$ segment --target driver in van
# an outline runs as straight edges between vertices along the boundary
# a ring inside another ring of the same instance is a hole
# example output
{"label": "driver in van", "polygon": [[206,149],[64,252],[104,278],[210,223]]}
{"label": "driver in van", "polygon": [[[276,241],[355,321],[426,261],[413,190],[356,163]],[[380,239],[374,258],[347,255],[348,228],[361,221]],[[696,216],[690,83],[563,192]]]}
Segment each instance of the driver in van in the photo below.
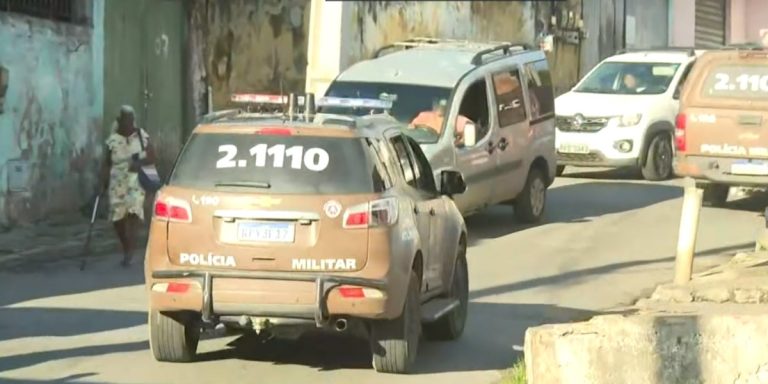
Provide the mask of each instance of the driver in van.
{"label": "driver in van", "polygon": [[[433,101],[431,110],[421,112],[411,121],[410,126],[412,128],[419,126],[425,126],[431,128],[439,135],[441,134],[446,111],[447,101],[444,99],[438,99]],[[471,120],[461,114],[457,116],[454,145],[459,146],[463,143],[463,135],[464,129],[467,123],[471,123]]]}
{"label": "driver in van", "polygon": [[626,73],[623,78],[623,88],[626,90],[639,93],[645,90],[645,85],[641,84],[640,77],[633,73]]}

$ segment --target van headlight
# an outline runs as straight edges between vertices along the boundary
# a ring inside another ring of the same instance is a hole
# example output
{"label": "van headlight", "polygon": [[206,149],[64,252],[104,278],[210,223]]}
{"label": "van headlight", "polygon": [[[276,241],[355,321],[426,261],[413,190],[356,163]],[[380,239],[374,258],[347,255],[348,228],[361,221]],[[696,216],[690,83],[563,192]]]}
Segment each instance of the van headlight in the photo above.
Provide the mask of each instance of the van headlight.
{"label": "van headlight", "polygon": [[630,127],[635,126],[640,123],[640,122],[642,118],[642,114],[637,113],[639,114],[626,114],[622,115],[619,119],[619,126],[622,127]]}

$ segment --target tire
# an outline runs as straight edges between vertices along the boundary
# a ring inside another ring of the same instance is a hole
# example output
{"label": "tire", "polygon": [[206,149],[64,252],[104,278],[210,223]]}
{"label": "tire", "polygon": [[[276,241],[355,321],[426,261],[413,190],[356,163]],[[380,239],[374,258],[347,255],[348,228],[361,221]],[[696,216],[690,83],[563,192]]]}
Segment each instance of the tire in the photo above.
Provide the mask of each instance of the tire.
{"label": "tire", "polygon": [[445,315],[435,322],[423,325],[424,334],[427,339],[441,341],[456,340],[462,335],[465,327],[468,309],[468,268],[466,258],[466,244],[462,241],[459,245],[459,250],[456,259],[454,272],[449,297],[459,300],[459,306],[449,313]]}
{"label": "tire", "polygon": [[150,348],[156,361],[167,362],[189,362],[194,361],[200,337],[200,332],[198,328],[193,325],[186,325],[180,321],[162,313],[156,310],[149,310]]}
{"label": "tire", "polygon": [[402,374],[411,372],[415,364],[421,335],[420,286],[418,278],[415,271],[411,271],[406,299],[402,313],[398,318],[390,320],[377,320],[372,322],[370,341],[373,368],[379,373],[389,373]]}
{"label": "tire", "polygon": [[560,177],[561,176],[563,175],[564,171],[566,166],[564,165],[558,165],[556,168],[556,176]]}
{"label": "tire", "polygon": [[727,201],[730,188],[728,185],[716,184],[707,184],[699,187],[703,189],[702,205],[710,207],[724,207]]}
{"label": "tire", "polygon": [[529,172],[524,189],[519,196],[515,199],[514,214],[519,221],[530,224],[540,222],[545,211],[546,205],[547,182],[543,173],[538,167],[532,167]]}
{"label": "tire", "polygon": [[673,169],[672,165],[673,159],[673,152],[671,140],[669,135],[665,133],[661,133],[654,136],[647,150],[647,154],[645,163],[641,168],[643,178],[649,181],[661,181],[669,179],[673,173]]}

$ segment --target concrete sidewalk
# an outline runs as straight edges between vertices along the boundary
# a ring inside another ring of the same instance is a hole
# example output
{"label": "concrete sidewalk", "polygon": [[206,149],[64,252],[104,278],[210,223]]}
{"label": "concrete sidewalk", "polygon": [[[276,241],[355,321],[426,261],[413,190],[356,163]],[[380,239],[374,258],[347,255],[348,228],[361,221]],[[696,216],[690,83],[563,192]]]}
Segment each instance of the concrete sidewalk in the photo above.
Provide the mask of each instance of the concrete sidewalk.
{"label": "concrete sidewalk", "polygon": [[[49,262],[82,257],[89,225],[89,217],[73,215],[49,219],[33,226],[18,227],[0,234],[0,271],[22,272]],[[112,254],[119,251],[120,245],[111,223],[106,219],[98,218],[94,224],[90,247],[91,252],[89,257],[97,258],[106,254]],[[137,240],[142,248],[145,243],[147,235],[146,230],[141,229]]]}
{"label": "concrete sidewalk", "polygon": [[696,275],[690,283],[680,286],[669,284],[659,286],[650,298],[640,300],[634,306],[616,309],[616,314],[601,315],[580,323],[546,325],[527,329],[525,340],[525,360],[529,384],[548,383],[629,383],[646,384],[669,383],[728,383],[749,384],[768,383],[768,305],[768,252],[739,253],[726,264]]}

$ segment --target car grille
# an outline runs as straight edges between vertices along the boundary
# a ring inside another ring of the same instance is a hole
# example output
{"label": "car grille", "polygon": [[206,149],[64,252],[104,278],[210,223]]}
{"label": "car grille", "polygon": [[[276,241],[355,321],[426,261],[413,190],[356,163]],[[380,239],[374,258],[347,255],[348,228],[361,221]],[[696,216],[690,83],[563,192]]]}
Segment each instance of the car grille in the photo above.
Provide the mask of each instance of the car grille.
{"label": "car grille", "polygon": [[560,131],[569,132],[596,132],[606,127],[610,119],[607,117],[585,117],[581,118],[581,123],[577,125],[577,118],[570,116],[556,116],[556,126]]}
{"label": "car grille", "polygon": [[596,153],[582,154],[577,154],[557,153],[558,160],[564,161],[581,162],[593,162],[597,163],[603,161],[603,159],[600,155]]}

